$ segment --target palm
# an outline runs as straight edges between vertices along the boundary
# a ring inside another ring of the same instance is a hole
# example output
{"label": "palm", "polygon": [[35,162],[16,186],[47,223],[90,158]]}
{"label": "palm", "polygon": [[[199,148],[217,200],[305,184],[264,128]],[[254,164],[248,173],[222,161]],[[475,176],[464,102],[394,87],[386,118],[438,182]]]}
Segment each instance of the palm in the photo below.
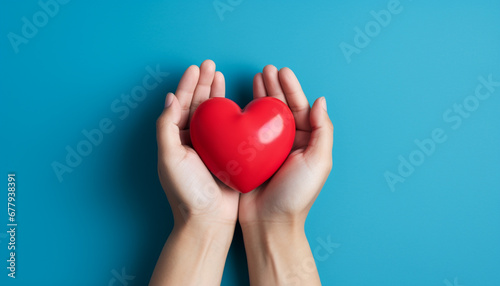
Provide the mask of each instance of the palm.
{"label": "palm", "polygon": [[239,195],[231,189],[213,177],[200,158],[194,149],[184,144],[186,154],[184,158],[180,163],[177,175],[182,178],[186,178],[185,183],[185,190],[192,190],[191,193],[185,191],[183,200],[192,213],[198,215],[204,215],[211,214],[222,220],[235,220],[237,214]]}

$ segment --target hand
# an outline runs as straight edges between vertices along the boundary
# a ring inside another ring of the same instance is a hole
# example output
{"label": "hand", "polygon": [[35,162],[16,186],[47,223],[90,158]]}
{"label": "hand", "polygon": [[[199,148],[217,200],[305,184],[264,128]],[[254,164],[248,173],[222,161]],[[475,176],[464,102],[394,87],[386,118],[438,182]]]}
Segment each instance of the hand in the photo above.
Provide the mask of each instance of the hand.
{"label": "hand", "polygon": [[305,220],[311,207],[322,188],[332,168],[333,127],[326,110],[325,98],[318,98],[311,108],[294,73],[289,68],[284,68],[279,71],[273,66],[269,65],[264,68],[263,72],[256,75],[254,79],[254,98],[269,96],[277,98],[288,104],[293,114],[296,125],[296,135],[291,153],[281,167],[272,178],[256,189],[249,193],[241,195],[239,205],[239,221],[242,228],[249,268],[251,285],[321,285],[315,262],[304,231]]}
{"label": "hand", "polygon": [[215,65],[213,61],[206,59],[199,68],[193,65],[186,70],[180,81],[175,95],[167,94],[164,111],[157,122],[158,160],[158,170],[160,181],[169,201],[174,215],[175,223],[189,220],[234,226],[236,222],[239,194],[214,178],[191,145],[189,131],[189,121],[197,107],[204,101],[211,97],[224,97],[225,91],[223,74],[215,71]]}
{"label": "hand", "polygon": [[291,153],[281,167],[271,179],[250,193],[241,195],[239,207],[239,221],[242,226],[267,222],[284,223],[297,221],[304,222],[309,211],[331,171],[332,163],[333,126],[326,111],[326,102],[324,97],[316,100],[312,108],[310,108],[308,101],[295,75],[290,69],[284,68],[279,71],[273,66],[269,65],[263,69],[263,74],[259,73],[254,78],[254,98],[269,96],[277,98],[288,104],[293,114],[296,125],[296,134]]}
{"label": "hand", "polygon": [[223,74],[215,71],[215,64],[210,60],[205,60],[200,67],[190,66],[182,76],[175,95],[170,92],[166,98],[164,111],[157,121],[158,163],[158,171],[161,184],[170,203],[174,218],[174,228],[166,243],[153,274],[150,285],[220,285],[224,264],[233,235],[238,213],[239,193],[231,189],[213,177],[200,158],[190,145],[189,122],[196,108],[204,101],[211,97],[224,97],[225,91]]}

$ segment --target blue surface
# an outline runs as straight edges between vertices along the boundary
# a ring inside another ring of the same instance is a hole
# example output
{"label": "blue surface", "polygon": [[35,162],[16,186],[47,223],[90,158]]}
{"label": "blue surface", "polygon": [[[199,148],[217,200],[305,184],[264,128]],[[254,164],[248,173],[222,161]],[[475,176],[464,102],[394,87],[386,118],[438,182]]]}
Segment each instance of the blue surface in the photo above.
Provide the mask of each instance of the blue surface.
{"label": "blue surface", "polygon": [[[157,179],[156,164],[155,120],[161,111],[165,93],[174,90],[183,71],[191,64],[199,64],[206,58],[213,59],[226,77],[228,97],[243,105],[251,99],[252,76],[268,64],[294,69],[310,101],[325,95],[335,127],[334,168],[308,218],[306,229],[324,285],[497,285],[500,250],[500,87],[491,87],[490,98],[479,100],[474,96],[481,77],[500,81],[500,1],[401,1],[399,7],[391,1],[222,1],[228,10],[219,15],[212,1],[69,1],[45,19],[37,1],[2,1],[0,12],[0,78],[1,176],[4,183],[0,203],[1,240],[0,245],[0,285],[146,285],[172,224],[169,206]],[[65,163],[66,145],[75,148],[85,138],[81,130],[93,130],[107,117],[115,128],[60,181],[52,168],[53,162]],[[17,279],[7,277],[7,172],[17,173]],[[249,285],[241,233],[237,231],[227,262],[222,285]],[[129,94],[157,64],[167,75],[133,109],[120,102],[121,94]],[[413,141],[428,138],[437,127],[445,140],[425,155]],[[373,14],[389,6],[394,13],[385,27],[373,23]],[[34,14],[41,27],[22,42],[23,16],[32,23]],[[359,48],[355,46],[356,26],[363,30],[367,24],[372,37],[368,43],[358,36]],[[400,156],[410,161],[410,155],[418,166],[399,174]],[[452,108],[465,102],[470,111],[459,116]],[[341,48],[347,44],[357,51],[346,57]],[[135,278],[119,281],[120,272]],[[386,177],[397,180],[392,191]]]}

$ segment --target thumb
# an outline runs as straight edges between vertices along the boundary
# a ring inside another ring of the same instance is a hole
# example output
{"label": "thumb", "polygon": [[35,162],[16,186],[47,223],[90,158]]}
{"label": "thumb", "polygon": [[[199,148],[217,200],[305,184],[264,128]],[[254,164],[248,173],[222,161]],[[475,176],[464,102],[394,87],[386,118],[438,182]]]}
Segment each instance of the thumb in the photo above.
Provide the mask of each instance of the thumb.
{"label": "thumb", "polygon": [[333,133],[334,128],[327,112],[326,103],[326,99],[323,97],[319,97],[314,103],[310,112],[310,123],[312,130],[311,136],[307,147],[305,151],[305,155],[316,163],[318,162],[328,162],[331,167],[332,161]]}
{"label": "thumb", "polygon": [[179,102],[175,95],[172,93],[168,93],[165,100],[165,107],[162,113],[158,119],[156,123],[157,132],[157,136],[158,154],[167,154],[173,151],[178,150],[177,148],[182,146],[181,142],[180,137],[179,125],[181,117],[181,110]]}

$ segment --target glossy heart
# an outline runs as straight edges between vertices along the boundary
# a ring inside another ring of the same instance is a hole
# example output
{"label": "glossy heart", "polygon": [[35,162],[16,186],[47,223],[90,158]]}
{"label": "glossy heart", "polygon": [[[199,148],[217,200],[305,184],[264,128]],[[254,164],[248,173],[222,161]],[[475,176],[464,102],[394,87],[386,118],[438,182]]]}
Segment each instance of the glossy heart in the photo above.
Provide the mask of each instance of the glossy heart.
{"label": "glossy heart", "polygon": [[284,162],[291,150],[295,135],[295,124],[293,116],[288,106],[278,99],[269,97],[252,100],[243,110],[234,102],[225,98],[212,98],[205,101],[198,107],[191,118],[190,127],[190,133],[192,145],[207,167],[214,175],[227,185],[241,192],[246,193],[256,188],[272,176]]}

